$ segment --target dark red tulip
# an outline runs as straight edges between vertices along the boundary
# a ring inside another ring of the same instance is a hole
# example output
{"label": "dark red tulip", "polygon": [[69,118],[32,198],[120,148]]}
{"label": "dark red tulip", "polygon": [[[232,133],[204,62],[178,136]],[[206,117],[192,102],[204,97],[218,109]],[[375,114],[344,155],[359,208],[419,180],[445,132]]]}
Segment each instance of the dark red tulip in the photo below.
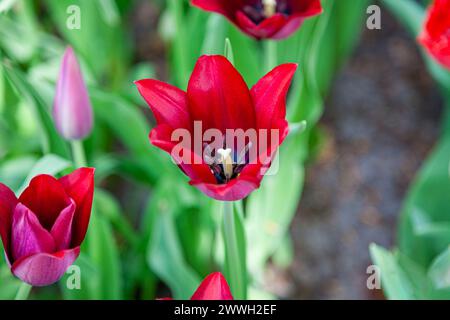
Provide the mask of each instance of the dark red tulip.
{"label": "dark red tulip", "polygon": [[8,187],[0,183],[0,232],[7,260],[13,274],[24,282],[34,286],[45,286],[55,283],[63,276],[67,269],[77,258],[80,252],[80,246],[84,239],[88,227],[93,199],[94,185],[94,168],[81,168],[68,175],[58,179],[48,175],[39,175],[32,179],[29,185],[18,199]]}
{"label": "dark red tulip", "polygon": [[[259,186],[264,174],[270,166],[273,155],[288,133],[288,124],[285,118],[286,112],[286,96],[296,69],[297,64],[286,64],[279,66],[265,76],[250,90],[248,88],[242,77],[229,61],[224,56],[202,56],[198,61],[189,82],[187,92],[162,82],[150,79],[142,80],[136,82],[139,91],[151,108],[158,124],[150,134],[151,143],[171,154],[175,161],[186,175],[191,179],[190,183],[212,198],[225,201],[234,201],[244,198]],[[258,133],[250,143],[238,147],[225,141],[230,138],[229,130],[240,131]],[[210,141],[200,140],[212,131],[217,132],[222,140],[219,147],[210,152]],[[181,147],[174,137],[181,130],[188,133],[192,140],[192,145]],[[268,137],[258,134],[268,130]]]}
{"label": "dark red tulip", "polygon": [[[209,275],[205,278],[191,298],[190,300],[234,300],[232,295],[228,284],[224,276],[220,272],[216,272]],[[172,300],[172,298],[165,298],[159,300]]]}
{"label": "dark red tulip", "polygon": [[423,29],[418,39],[419,41],[434,58],[440,63],[447,68],[450,69],[450,0],[435,0],[428,10],[427,15]]}
{"label": "dark red tulip", "polygon": [[319,14],[323,11],[320,0],[191,0],[192,4],[204,10],[219,13],[227,18],[245,33],[257,39],[279,39],[286,38],[298,29],[306,18],[314,16]]}

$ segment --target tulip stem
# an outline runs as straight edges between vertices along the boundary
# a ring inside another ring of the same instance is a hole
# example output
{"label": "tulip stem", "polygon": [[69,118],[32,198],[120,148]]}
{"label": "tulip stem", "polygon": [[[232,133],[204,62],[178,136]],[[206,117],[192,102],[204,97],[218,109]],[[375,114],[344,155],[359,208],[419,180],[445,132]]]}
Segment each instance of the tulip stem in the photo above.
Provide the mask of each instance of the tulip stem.
{"label": "tulip stem", "polygon": [[266,40],[264,45],[265,56],[265,60],[266,72],[270,71],[277,66],[278,62],[278,55],[277,42],[270,40]]}
{"label": "tulip stem", "polygon": [[20,286],[15,298],[15,300],[27,300],[29,296],[32,286],[24,282],[22,282],[21,286]]}
{"label": "tulip stem", "polygon": [[243,300],[247,298],[246,271],[246,263],[245,242],[243,234],[243,230],[241,222],[233,207],[233,202],[223,202],[223,232],[225,251],[225,263],[227,276],[227,280],[229,281],[233,295],[235,299]]}
{"label": "tulip stem", "polygon": [[71,142],[72,152],[72,153],[74,164],[77,168],[86,167],[87,163],[83,144],[82,140],[74,140]]}

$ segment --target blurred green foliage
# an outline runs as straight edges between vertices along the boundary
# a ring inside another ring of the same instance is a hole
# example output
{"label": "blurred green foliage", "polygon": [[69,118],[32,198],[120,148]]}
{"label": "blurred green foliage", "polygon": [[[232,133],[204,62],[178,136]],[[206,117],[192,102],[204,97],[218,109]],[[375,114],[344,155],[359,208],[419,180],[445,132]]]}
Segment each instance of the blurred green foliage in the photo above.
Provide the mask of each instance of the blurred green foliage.
{"label": "blurred green foliage", "polygon": [[[450,237],[450,119],[448,115],[450,110],[450,73],[442,67],[423,51],[424,59],[431,74],[440,88],[446,104],[444,112],[441,134],[441,138],[417,175],[407,195],[401,211],[398,232],[398,248],[390,252],[374,244],[370,247],[373,260],[381,269],[381,277],[385,294],[389,299],[450,299],[450,285],[449,281],[450,267],[449,253]],[[415,39],[421,29],[425,13],[425,7],[412,0],[383,0],[384,5],[402,22]]]}

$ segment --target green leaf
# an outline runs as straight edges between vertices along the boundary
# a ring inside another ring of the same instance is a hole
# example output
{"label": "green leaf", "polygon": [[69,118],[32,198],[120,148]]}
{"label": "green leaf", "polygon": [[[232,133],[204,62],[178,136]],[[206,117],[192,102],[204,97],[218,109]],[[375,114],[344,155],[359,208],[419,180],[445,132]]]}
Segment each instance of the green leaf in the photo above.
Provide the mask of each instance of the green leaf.
{"label": "green leaf", "polygon": [[195,291],[200,283],[200,279],[186,262],[184,258],[174,224],[173,219],[172,211],[166,211],[168,207],[164,202],[160,202],[160,212],[156,212],[152,237],[149,243],[147,258],[149,264],[151,268],[171,289],[175,299],[189,299]]}
{"label": "green leaf", "polygon": [[8,11],[14,6],[17,1],[18,0],[0,0],[0,14],[4,13]]}
{"label": "green leaf", "polygon": [[434,286],[438,289],[450,289],[450,246],[436,258],[432,263],[428,272],[429,277],[432,279]]}
{"label": "green leaf", "polygon": [[438,144],[419,172],[406,197],[402,210],[399,229],[399,245],[402,252],[425,268],[427,268],[433,259],[445,249],[449,242],[450,206],[449,198],[450,190],[450,179],[448,171],[450,159],[450,137],[445,137]]}
{"label": "green leaf", "polygon": [[[77,53],[81,55],[95,75],[97,80],[104,78],[114,87],[122,83],[125,76],[125,68],[128,66],[129,56],[127,39],[124,34],[124,28],[121,23],[119,14],[115,2],[111,0],[92,1],[90,0],[46,0],[45,3],[48,9],[56,27],[66,41],[74,47]],[[67,26],[68,21],[76,16],[73,11],[68,11],[68,8],[72,8],[79,9],[80,15],[80,29],[72,29]]]}
{"label": "green leaf", "polygon": [[[304,169],[300,162],[298,148],[295,139],[289,139],[281,146],[278,158],[280,162],[277,169],[277,160],[275,159],[270,170],[270,174],[265,176],[260,189],[254,192],[248,199],[246,210],[247,215],[245,224],[247,233],[248,253],[249,272],[257,277],[261,277],[264,265],[269,258],[279,248],[283,241],[296,211],[301,194],[304,178]],[[289,188],[286,188],[286,181],[291,181]]]}
{"label": "green leaf", "polygon": [[36,163],[32,168],[24,182],[20,188],[17,192],[17,194],[21,194],[25,188],[29,185],[30,181],[36,176],[40,174],[46,174],[54,176],[59,173],[68,168],[72,166],[71,162],[56,155],[48,154],[43,157],[39,160]]}
{"label": "green leaf", "polygon": [[372,259],[376,265],[380,268],[383,289],[387,298],[397,300],[409,300],[414,299],[414,290],[412,284],[405,273],[399,265],[397,259],[394,254],[374,244],[370,244],[370,251]]}
{"label": "green leaf", "polygon": [[234,55],[233,50],[230,39],[228,38],[227,37],[225,41],[225,46],[224,55],[233,65],[234,63]]}
{"label": "green leaf", "polygon": [[408,0],[382,0],[382,2],[407,28],[410,33],[415,37],[419,34],[422,23],[424,21],[425,11],[423,7],[419,5],[416,1]]}
{"label": "green leaf", "polygon": [[2,162],[0,168],[0,181],[11,188],[13,190],[18,190],[35,164],[37,160],[34,156],[23,156],[9,159]]}
{"label": "green leaf", "polygon": [[73,273],[67,271],[66,273],[63,278],[59,281],[59,285],[64,299],[67,300],[85,300],[94,299],[100,295],[95,293],[98,289],[98,280],[100,277],[99,273],[99,269],[94,265],[90,257],[82,250],[78,258],[73,265],[73,268],[79,268],[81,278],[80,279],[80,288],[71,288],[66,284],[71,283],[70,278]]}
{"label": "green leaf", "polygon": [[101,202],[95,201],[95,209],[92,214],[86,241],[87,245],[87,250],[90,260],[98,272],[96,277],[88,280],[92,282],[93,289],[90,298],[104,300],[118,300],[123,298],[123,286],[121,278],[121,268],[116,240],[114,237],[111,226],[107,219],[103,216],[108,208],[104,207]]}
{"label": "green leaf", "polygon": [[228,279],[234,299],[243,300],[247,299],[247,261],[245,232],[243,222],[243,213],[242,202],[233,203],[233,202],[222,203],[223,207],[223,218],[222,231],[225,253],[225,277]]}
{"label": "green leaf", "polygon": [[229,28],[228,23],[224,18],[218,15],[211,15],[208,19],[203,42],[202,49],[202,54],[222,54],[223,50],[224,39],[226,38],[227,34]]}
{"label": "green leaf", "polygon": [[10,270],[5,263],[4,265],[0,266],[0,281],[1,285],[0,294],[0,300],[10,300],[14,299],[20,287],[22,282],[13,276]]}
{"label": "green leaf", "polygon": [[52,153],[62,157],[67,157],[68,153],[67,145],[64,141],[58,134],[55,128],[52,120],[49,114],[49,106],[46,106],[42,99],[21,73],[17,69],[12,67],[10,64],[5,64],[5,70],[7,78],[16,89],[19,95],[26,99],[29,105],[34,107],[34,111],[36,112],[36,116],[42,127],[43,142],[43,154]]}
{"label": "green leaf", "polygon": [[148,136],[150,132],[150,128],[145,118],[136,107],[117,95],[109,94],[96,90],[92,90],[92,100],[96,118],[104,122],[113,131],[115,135],[128,149],[133,156],[130,160],[144,169],[149,177],[154,181],[162,173],[168,174],[175,171],[176,167],[171,162],[169,156],[166,156],[161,152],[152,147],[149,141]]}

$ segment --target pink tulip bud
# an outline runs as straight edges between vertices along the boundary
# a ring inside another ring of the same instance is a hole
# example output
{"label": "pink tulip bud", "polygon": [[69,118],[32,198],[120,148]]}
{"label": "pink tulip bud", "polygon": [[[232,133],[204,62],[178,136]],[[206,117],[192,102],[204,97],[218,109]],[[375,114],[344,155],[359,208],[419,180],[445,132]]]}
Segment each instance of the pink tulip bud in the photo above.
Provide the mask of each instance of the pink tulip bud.
{"label": "pink tulip bud", "polygon": [[88,94],[87,88],[83,78],[79,64],[72,48],[68,47],[65,52],[59,74],[54,102],[53,115],[56,127],[62,137],[68,140],[77,140],[82,139],[89,135],[92,129],[93,123],[93,115],[91,103]]}

